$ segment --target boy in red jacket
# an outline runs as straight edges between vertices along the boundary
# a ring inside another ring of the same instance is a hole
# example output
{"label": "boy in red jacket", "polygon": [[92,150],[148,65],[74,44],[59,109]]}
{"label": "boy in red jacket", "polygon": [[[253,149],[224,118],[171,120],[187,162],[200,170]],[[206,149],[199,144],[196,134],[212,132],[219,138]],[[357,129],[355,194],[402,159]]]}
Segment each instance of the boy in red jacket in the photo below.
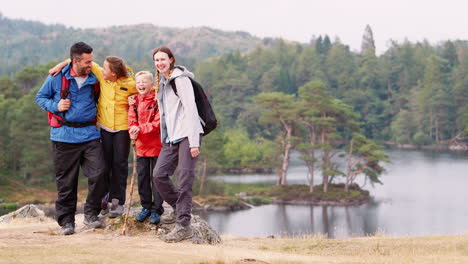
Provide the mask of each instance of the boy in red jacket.
{"label": "boy in red jacket", "polygon": [[142,71],[135,74],[136,85],[139,95],[133,100],[129,99],[129,108],[128,117],[130,138],[136,142],[138,182],[138,188],[141,204],[143,208],[141,212],[136,216],[136,221],[144,222],[150,215],[150,223],[155,224],[160,223],[160,217],[164,211],[162,204],[163,200],[152,183],[152,173],[162,146],[160,138],[160,118],[157,101],[155,97],[153,74],[147,71]]}

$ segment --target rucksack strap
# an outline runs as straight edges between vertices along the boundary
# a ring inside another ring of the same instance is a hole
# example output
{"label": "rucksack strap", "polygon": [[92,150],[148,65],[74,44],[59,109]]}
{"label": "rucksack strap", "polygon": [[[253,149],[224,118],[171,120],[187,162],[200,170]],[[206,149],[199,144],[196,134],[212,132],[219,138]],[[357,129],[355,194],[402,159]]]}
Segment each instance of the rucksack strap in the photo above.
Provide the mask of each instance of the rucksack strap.
{"label": "rucksack strap", "polygon": [[156,100],[153,105],[153,107],[152,111],[153,111],[150,118],[149,122],[152,122],[153,121],[155,116],[158,109],[158,104]]}
{"label": "rucksack strap", "polygon": [[[156,112],[158,109],[158,104],[156,100],[155,101],[153,105],[152,112],[150,117],[149,122],[151,122],[153,121],[156,114]],[[136,97],[135,100],[135,104],[133,105],[133,109],[135,113],[136,120],[138,123],[138,97]]]}
{"label": "rucksack strap", "polygon": [[135,113],[136,120],[138,123],[138,109],[137,111],[138,107],[138,96],[135,97],[135,102],[133,106],[133,109]]}
{"label": "rucksack strap", "polygon": [[100,84],[98,80],[93,86],[93,94],[96,102],[96,104],[98,100],[100,95]]}
{"label": "rucksack strap", "polygon": [[170,83],[173,90],[176,95],[177,96],[178,96],[177,87],[176,88],[175,78],[173,79],[168,83]]}
{"label": "rucksack strap", "polygon": [[69,93],[69,81],[62,73],[62,83],[60,95],[61,99],[66,99],[68,97]]}
{"label": "rucksack strap", "polygon": [[[66,111],[62,112],[63,117],[61,117],[55,114],[52,116],[56,116],[57,122],[58,124],[71,127],[78,128],[90,126],[95,126],[97,122],[96,123],[96,118],[92,121],[82,123],[76,122],[71,122],[67,121],[65,117]],[[60,95],[61,99],[65,99],[69,96],[70,92],[69,87],[69,81],[66,77],[66,76],[62,74],[62,83]],[[93,94],[97,104],[97,101],[99,96],[100,90],[100,85],[98,80],[93,86]]]}

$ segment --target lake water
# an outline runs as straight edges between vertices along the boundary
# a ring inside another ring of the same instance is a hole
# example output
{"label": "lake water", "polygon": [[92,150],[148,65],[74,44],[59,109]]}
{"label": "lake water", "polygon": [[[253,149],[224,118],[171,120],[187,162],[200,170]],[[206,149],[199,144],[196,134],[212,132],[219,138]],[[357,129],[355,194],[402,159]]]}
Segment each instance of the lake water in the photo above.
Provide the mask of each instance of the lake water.
{"label": "lake water", "polygon": [[[335,206],[270,205],[260,206],[248,210],[232,212],[216,212],[198,213],[218,232],[240,236],[252,236],[320,234],[333,238],[364,236],[379,233],[389,236],[420,236],[468,233],[468,153],[445,152],[412,150],[387,150],[392,163],[386,165],[387,173],[381,177],[384,184],[374,186],[366,185],[364,188],[370,191],[373,198],[372,202],[366,205],[345,207]],[[228,182],[246,183],[275,182],[276,175],[216,176],[212,179]],[[306,184],[306,168],[298,159],[293,159],[292,165],[288,171],[288,184]],[[315,184],[320,182],[320,175],[316,175]]]}

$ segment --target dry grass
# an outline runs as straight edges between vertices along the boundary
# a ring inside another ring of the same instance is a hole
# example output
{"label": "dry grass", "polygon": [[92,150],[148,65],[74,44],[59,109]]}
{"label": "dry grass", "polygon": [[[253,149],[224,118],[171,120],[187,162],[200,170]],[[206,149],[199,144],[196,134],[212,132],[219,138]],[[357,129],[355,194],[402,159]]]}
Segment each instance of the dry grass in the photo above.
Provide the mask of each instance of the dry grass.
{"label": "dry grass", "polygon": [[[123,236],[101,230],[90,232],[83,232],[70,236],[55,235],[59,228],[52,219],[45,218],[40,223],[36,220],[22,220],[18,219],[8,224],[0,224],[0,263],[155,263],[314,263],[468,263],[468,235],[423,237],[411,238],[371,237],[344,239],[329,239],[319,236],[306,236],[297,238],[246,238],[223,235],[224,244],[218,245],[196,245],[186,242],[175,244],[167,244],[156,238],[153,232],[137,236]],[[82,219],[77,218],[77,231],[83,230]]]}

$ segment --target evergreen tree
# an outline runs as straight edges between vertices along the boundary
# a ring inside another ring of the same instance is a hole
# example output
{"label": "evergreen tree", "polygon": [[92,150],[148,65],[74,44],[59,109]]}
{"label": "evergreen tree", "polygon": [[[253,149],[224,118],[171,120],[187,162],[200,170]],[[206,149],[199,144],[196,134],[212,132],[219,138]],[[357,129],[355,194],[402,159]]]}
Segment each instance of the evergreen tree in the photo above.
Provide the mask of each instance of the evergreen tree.
{"label": "evergreen tree", "polygon": [[[299,105],[299,119],[302,124],[306,126],[309,132],[309,142],[304,143],[309,145],[301,145],[300,151],[302,152],[310,173],[308,174],[313,175],[314,163],[316,162],[315,153],[315,149],[319,148],[322,154],[320,167],[322,174],[323,191],[327,193],[329,181],[335,176],[344,174],[338,170],[337,164],[332,161],[333,157],[338,153],[338,146],[343,138],[342,131],[347,130],[352,131],[358,129],[357,118],[351,107],[343,103],[341,100],[334,98],[327,92],[324,84],[318,81],[313,81],[300,88],[300,96],[301,102]],[[303,147],[311,147],[308,149]]]}
{"label": "evergreen tree", "polygon": [[320,109],[317,107],[317,103],[324,99],[315,91],[324,90],[325,85],[319,81],[312,81],[299,88],[298,120],[307,129],[307,136],[301,138],[300,143],[297,144],[296,149],[302,154],[301,159],[303,159],[308,169],[309,192],[314,192],[314,184],[315,164],[317,160],[315,153],[319,149],[318,138],[319,128],[318,124],[321,117]]}
{"label": "evergreen tree", "polygon": [[22,91],[18,89],[17,85],[7,76],[4,76],[0,77],[0,94],[4,96],[6,100],[7,99],[12,98],[19,99],[22,95]]}
{"label": "evergreen tree", "polygon": [[346,93],[357,86],[355,78],[355,74],[356,66],[355,57],[351,53],[348,47],[344,45],[339,43],[335,43],[332,47],[325,61],[327,80],[328,78],[328,85],[329,89],[333,96],[341,99],[345,97]]}
{"label": "evergreen tree", "polygon": [[323,54],[328,54],[329,50],[331,49],[332,45],[331,41],[328,35],[325,35],[324,40],[323,38],[322,49]]}
{"label": "evergreen tree", "polygon": [[375,43],[372,30],[370,26],[371,25],[366,25],[364,33],[361,44],[361,54],[363,54],[369,52],[375,55],[375,49],[376,51]]}
{"label": "evergreen tree", "polygon": [[348,192],[349,188],[354,182],[357,176],[363,174],[370,179],[371,184],[378,183],[382,184],[378,177],[386,170],[378,163],[383,162],[389,162],[388,155],[383,151],[383,147],[376,144],[359,133],[354,133],[348,147],[346,174],[345,191]]}
{"label": "evergreen tree", "polygon": [[448,61],[447,68],[448,66],[447,70],[450,72],[453,68],[459,64],[459,62],[456,48],[453,42],[451,41],[446,41],[443,45],[442,49],[442,53],[441,57]]}
{"label": "evergreen tree", "polygon": [[285,94],[283,93],[275,92],[273,93],[262,93],[255,96],[255,100],[263,109],[260,122],[277,124],[282,128],[282,132],[279,138],[280,146],[283,151],[282,156],[282,164],[280,169],[277,169],[278,180],[277,181],[277,185],[286,185],[287,171],[289,163],[290,153],[293,147],[293,132],[295,120],[297,119],[296,114],[296,110],[294,106],[294,96]]}
{"label": "evergreen tree", "polygon": [[319,54],[323,54],[324,53],[323,40],[322,36],[320,35],[315,41],[315,49]]}
{"label": "evergreen tree", "polygon": [[[380,67],[378,59],[375,54],[375,49],[369,48],[362,52],[358,69],[359,87],[363,92],[367,98],[365,105],[361,106],[361,112],[362,118],[366,121],[364,125],[364,133],[366,137],[373,138],[385,138],[387,132],[384,128],[389,126],[391,119],[388,115],[389,111],[389,106],[385,102],[388,98],[388,91],[382,84],[380,75],[381,75]],[[355,102],[350,105],[356,106]],[[371,31],[368,32],[370,35]]]}
{"label": "evergreen tree", "polygon": [[294,78],[296,82],[297,88],[303,85],[311,80],[321,80],[326,83],[327,79],[322,69],[322,63],[321,59],[319,55],[315,49],[309,46],[305,46],[301,53],[299,54],[295,64],[293,65],[294,69]]}
{"label": "evergreen tree", "polygon": [[468,136],[468,46],[461,50],[461,61],[458,67],[454,71],[454,79],[453,96],[455,105],[456,117],[455,122],[455,126],[454,130],[456,135]]}
{"label": "evergreen tree", "polygon": [[437,143],[451,136],[449,131],[447,131],[447,127],[450,127],[450,122],[454,104],[446,72],[447,61],[437,56],[433,55],[428,60],[424,76],[424,80],[421,88],[418,93],[418,109],[420,114],[419,123],[421,126],[421,131]]}
{"label": "evergreen tree", "polygon": [[52,155],[50,145],[49,132],[50,128],[47,123],[47,114],[34,103],[35,89],[34,92],[23,97],[19,100],[16,108],[11,110],[13,119],[10,127],[10,131],[14,153],[13,158],[17,160],[21,175],[24,182],[33,184],[42,183],[48,183],[53,182]]}

